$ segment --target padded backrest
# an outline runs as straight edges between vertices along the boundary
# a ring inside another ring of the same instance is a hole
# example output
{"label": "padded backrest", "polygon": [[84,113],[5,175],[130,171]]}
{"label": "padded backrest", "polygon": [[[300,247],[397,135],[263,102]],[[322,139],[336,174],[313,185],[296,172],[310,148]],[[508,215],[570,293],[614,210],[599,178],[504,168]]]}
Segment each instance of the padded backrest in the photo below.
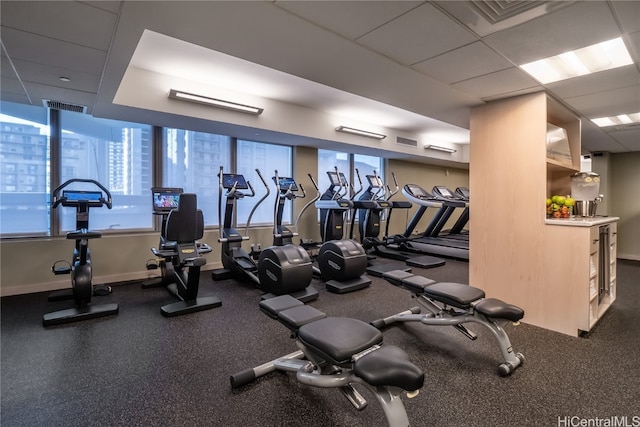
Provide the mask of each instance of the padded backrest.
{"label": "padded backrest", "polygon": [[196,194],[190,193],[183,193],[180,195],[179,206],[170,212],[167,219],[165,231],[165,236],[167,240],[181,242],[191,242],[199,239],[203,237],[204,229],[204,221],[202,211],[197,208],[197,198]]}

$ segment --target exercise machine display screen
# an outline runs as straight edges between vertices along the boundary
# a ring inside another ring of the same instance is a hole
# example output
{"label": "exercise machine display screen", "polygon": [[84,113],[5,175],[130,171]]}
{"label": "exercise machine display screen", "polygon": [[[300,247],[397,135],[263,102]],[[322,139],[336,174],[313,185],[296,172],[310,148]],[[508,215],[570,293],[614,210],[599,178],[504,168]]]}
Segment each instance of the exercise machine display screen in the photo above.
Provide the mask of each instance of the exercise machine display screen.
{"label": "exercise machine display screen", "polygon": [[411,194],[417,198],[425,198],[426,196],[425,192],[418,186],[408,184],[407,187]]}
{"label": "exercise machine display screen", "polygon": [[367,180],[368,178],[369,185],[373,188],[383,188],[383,184],[382,180],[379,176],[375,175],[366,175]]}
{"label": "exercise machine display screen", "polygon": [[341,186],[343,187],[348,185],[347,180],[345,175],[341,172],[339,173],[340,179],[338,179],[338,174],[335,172],[327,172],[329,178],[332,186]]}
{"label": "exercise machine display screen", "polygon": [[439,186],[435,187],[433,189],[440,193],[440,195],[446,198],[454,198],[454,197],[450,190],[445,187]]}
{"label": "exercise machine display screen", "polygon": [[171,211],[179,206],[179,202],[180,194],[184,192],[182,188],[152,188],[152,193],[153,213],[162,213]]}
{"label": "exercise machine display screen", "polygon": [[239,174],[223,174],[222,179],[222,184],[225,189],[230,189],[234,187],[234,184],[236,189],[247,189],[249,188],[245,179],[243,175]]}
{"label": "exercise machine display screen", "polygon": [[62,206],[66,205],[79,206],[80,202],[84,202],[89,204],[89,206],[102,206],[103,196],[102,191],[95,191],[73,190],[62,190],[62,199],[63,197]]}
{"label": "exercise machine display screen", "polygon": [[[290,177],[278,177],[279,182],[278,183],[278,184],[280,191],[286,191],[288,190],[293,191],[297,191],[298,189],[297,185],[294,179]],[[275,181],[275,176],[274,179]]]}

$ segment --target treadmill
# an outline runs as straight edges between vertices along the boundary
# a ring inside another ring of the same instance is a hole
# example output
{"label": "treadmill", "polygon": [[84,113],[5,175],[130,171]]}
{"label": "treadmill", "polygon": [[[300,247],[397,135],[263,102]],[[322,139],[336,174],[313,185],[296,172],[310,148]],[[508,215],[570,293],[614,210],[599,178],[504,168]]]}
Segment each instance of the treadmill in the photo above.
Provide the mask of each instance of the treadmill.
{"label": "treadmill", "polygon": [[[469,261],[469,240],[452,239],[441,237],[433,237],[434,229],[440,231],[444,224],[455,208],[467,208],[469,203],[452,197],[440,197],[444,194],[432,195],[417,184],[406,184],[401,191],[409,201],[416,203],[419,207],[404,233],[405,241],[401,243],[402,249],[418,253],[434,255]],[[411,237],[414,230],[428,207],[440,209],[439,211],[430,223],[424,233],[419,237]]]}
{"label": "treadmill", "polygon": [[[374,171],[374,175],[365,175],[368,183],[368,187],[359,199],[354,201],[359,223],[360,240],[368,252],[380,257],[404,262],[407,266],[427,269],[442,266],[446,262],[442,259],[427,255],[416,254],[415,252],[405,251],[393,244],[393,239],[387,239],[392,209],[406,209],[412,206],[411,202],[403,201],[393,201],[389,200],[399,191],[395,174],[391,173],[397,188],[387,196],[387,190],[380,176]],[[388,214],[384,240],[379,240],[380,226],[380,213],[388,208]],[[378,277],[382,275],[377,273],[388,264],[375,264],[366,269],[369,273]],[[356,169],[358,179],[361,186],[360,173]]]}
{"label": "treadmill", "polygon": [[[468,231],[464,228],[467,224],[469,220],[469,206],[467,205],[451,229],[444,233],[440,233],[440,237],[444,237],[449,238],[456,239],[469,240],[469,235]],[[469,203],[469,191],[467,187],[457,187],[454,193],[454,196],[459,199],[468,203]]]}

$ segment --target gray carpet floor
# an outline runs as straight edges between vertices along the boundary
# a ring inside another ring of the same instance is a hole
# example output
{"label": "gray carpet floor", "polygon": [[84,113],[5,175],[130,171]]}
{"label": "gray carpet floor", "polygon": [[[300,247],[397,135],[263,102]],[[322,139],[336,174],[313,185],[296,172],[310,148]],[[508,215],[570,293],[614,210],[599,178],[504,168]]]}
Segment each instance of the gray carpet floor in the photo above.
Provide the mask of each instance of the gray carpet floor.
{"label": "gray carpet floor", "polygon": [[[115,316],[47,328],[42,325],[42,314],[66,307],[69,302],[48,302],[46,293],[1,298],[1,426],[385,426],[383,412],[372,396],[364,411],[356,411],[339,391],[300,385],[293,375],[277,371],[239,389],[231,390],[229,375],[297,350],[286,328],[257,309],[261,294],[253,285],[229,280],[213,283],[208,272],[203,272],[200,295],[218,295],[224,304],[216,309],[174,318],[163,318],[159,307],[174,301],[164,288],[142,289],[139,282],[117,285],[110,296],[95,298],[93,303],[118,302],[121,312]],[[414,323],[385,328],[384,343],[400,346],[425,373],[425,385],[416,399],[403,399],[412,426],[559,426],[565,420],[614,419],[640,425],[640,262],[618,261],[618,299],[587,338],[574,338],[525,324],[505,327],[515,350],[524,354],[527,362],[512,375],[504,378],[496,374],[501,355],[489,331],[477,325],[469,326],[479,337],[472,342],[452,328],[427,326]],[[409,293],[375,277],[372,286],[361,291],[342,295],[328,293],[321,282],[314,282],[321,296],[310,304],[330,315],[354,317],[368,322],[416,306]],[[467,282],[468,264],[449,260],[443,268],[413,271],[437,280]]]}

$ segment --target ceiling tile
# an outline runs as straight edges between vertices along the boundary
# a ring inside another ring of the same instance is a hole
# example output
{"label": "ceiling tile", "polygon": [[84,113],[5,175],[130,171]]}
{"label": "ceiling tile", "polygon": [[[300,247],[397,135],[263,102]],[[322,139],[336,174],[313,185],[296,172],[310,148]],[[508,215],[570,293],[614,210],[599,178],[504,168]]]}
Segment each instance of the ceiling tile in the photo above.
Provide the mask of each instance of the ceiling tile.
{"label": "ceiling tile", "polygon": [[546,87],[560,98],[565,98],[574,97],[628,87],[640,84],[640,73],[635,65],[629,65],[627,66],[569,79],[548,84]]}
{"label": "ceiling tile", "polygon": [[611,116],[621,114],[640,112],[640,85],[636,85],[609,91],[601,92],[581,96],[565,98],[565,101],[572,107],[583,114],[587,118],[595,118]]}
{"label": "ceiling tile", "polygon": [[453,83],[498,71],[514,66],[481,42],[476,42],[413,65],[413,68],[440,81],[447,83]]}
{"label": "ceiling tile", "polygon": [[486,43],[518,65],[558,54],[614,38],[619,36],[619,29],[606,2],[598,1],[587,1],[577,3],[573,5],[515,27],[488,36],[483,39]]}
{"label": "ceiling tile", "polygon": [[637,64],[640,62],[640,31],[633,33],[629,34],[624,37],[625,43],[630,54]]}
{"label": "ceiling tile", "polygon": [[276,5],[322,27],[353,40],[390,21],[423,3],[422,1],[305,1],[294,0],[296,1],[276,1]]}
{"label": "ceiling tile", "polygon": [[610,3],[614,10],[616,15],[620,21],[625,33],[637,32],[640,31],[640,2],[636,1],[611,1]]}
{"label": "ceiling tile", "polygon": [[[23,60],[28,62],[37,63],[60,68],[74,69],[88,74],[101,75],[106,57],[106,52],[34,34],[2,27],[2,39],[8,55],[14,60]],[[16,67],[17,73],[21,73],[20,69]]]}
{"label": "ceiling tile", "polygon": [[634,127],[624,130],[609,132],[609,135],[630,151],[640,151],[640,127],[634,125]]}
{"label": "ceiling tile", "polygon": [[413,64],[476,41],[477,39],[473,34],[430,4],[425,4],[380,27],[357,40],[364,45],[404,64]]}
{"label": "ceiling tile", "polygon": [[11,93],[11,94],[24,96],[25,94],[23,87],[17,79],[7,77],[3,74],[1,81],[1,86],[3,94],[3,100],[5,93]]}
{"label": "ceiling tile", "polygon": [[[18,60],[14,60],[15,67],[19,70],[21,79],[27,84],[31,82],[64,88],[72,87],[77,90],[97,93],[100,80],[100,74],[94,74],[84,73],[77,69],[54,67],[48,65]],[[72,82],[62,82],[59,78],[63,76],[69,78]]]}
{"label": "ceiling tile", "polygon": [[60,1],[1,1],[0,5],[2,14],[2,24],[11,28],[18,28],[23,31],[73,43],[79,45],[107,51],[110,45],[117,18],[115,14],[80,2]]}
{"label": "ceiling tile", "polygon": [[538,87],[537,82],[515,67],[508,69],[466,80],[452,85],[453,87],[462,91],[470,93],[481,98],[494,98],[501,95],[511,94],[513,92],[521,91]]}

